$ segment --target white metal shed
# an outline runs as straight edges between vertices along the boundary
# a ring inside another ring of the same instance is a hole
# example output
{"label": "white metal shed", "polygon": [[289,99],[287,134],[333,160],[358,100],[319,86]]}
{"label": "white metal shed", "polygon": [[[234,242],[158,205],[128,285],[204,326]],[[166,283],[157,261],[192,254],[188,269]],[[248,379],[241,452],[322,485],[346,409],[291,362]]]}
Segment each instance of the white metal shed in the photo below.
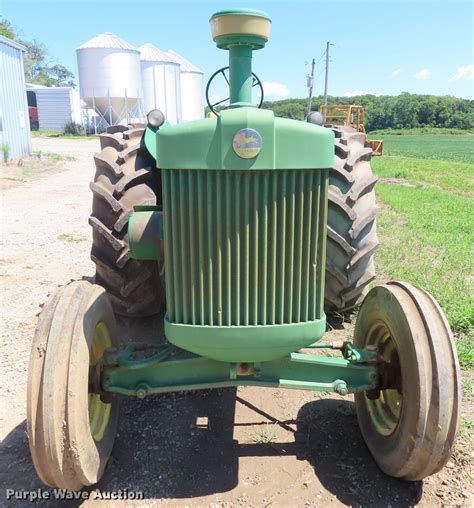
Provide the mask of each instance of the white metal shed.
{"label": "white metal shed", "polygon": [[0,144],[8,145],[9,159],[17,159],[30,155],[32,149],[28,110],[24,76],[23,57],[24,47],[12,40],[0,35]]}
{"label": "white metal shed", "polygon": [[27,92],[33,92],[36,97],[36,104],[38,115],[39,130],[47,130],[62,131],[67,123],[71,122],[82,123],[79,93],[71,87],[48,87],[26,83]]}

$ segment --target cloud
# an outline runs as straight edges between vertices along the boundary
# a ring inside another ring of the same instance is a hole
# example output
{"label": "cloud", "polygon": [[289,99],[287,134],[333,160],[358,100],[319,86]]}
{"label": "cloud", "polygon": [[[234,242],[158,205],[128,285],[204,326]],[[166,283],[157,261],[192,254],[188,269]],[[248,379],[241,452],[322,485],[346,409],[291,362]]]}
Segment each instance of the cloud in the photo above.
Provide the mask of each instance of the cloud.
{"label": "cloud", "polygon": [[266,100],[267,99],[281,99],[285,98],[289,96],[289,91],[288,87],[284,84],[276,82],[264,82],[263,85]]}
{"label": "cloud", "polygon": [[456,72],[450,80],[451,81],[457,81],[463,79],[474,79],[474,64],[467,64],[469,65],[459,67]]}
{"label": "cloud", "polygon": [[379,96],[380,94],[377,93],[372,91],[368,91],[366,92],[358,90],[353,90],[355,91],[349,91],[344,93],[344,97],[353,97],[367,95]]}
{"label": "cloud", "polygon": [[399,68],[394,70],[389,74],[388,78],[391,79],[392,79],[398,76],[402,71],[402,70],[403,69]]}
{"label": "cloud", "polygon": [[430,78],[432,74],[432,70],[428,68],[422,68],[424,69],[420,69],[415,75],[415,78],[418,80],[423,80],[428,79]]}

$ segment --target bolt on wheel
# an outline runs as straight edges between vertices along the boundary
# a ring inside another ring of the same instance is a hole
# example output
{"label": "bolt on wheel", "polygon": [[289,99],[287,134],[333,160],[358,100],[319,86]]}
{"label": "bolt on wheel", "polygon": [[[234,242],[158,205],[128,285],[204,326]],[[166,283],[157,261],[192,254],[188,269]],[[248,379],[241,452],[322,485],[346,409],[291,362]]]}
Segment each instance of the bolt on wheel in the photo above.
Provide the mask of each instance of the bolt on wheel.
{"label": "bolt on wheel", "polygon": [[27,420],[30,449],[36,471],[43,482],[52,487],[74,490],[96,483],[102,475],[111,452],[116,431],[118,412],[117,401],[105,402],[100,398],[96,383],[90,383],[90,373],[96,370],[107,348],[115,345],[115,320],[109,300],[103,288],[81,280],[61,288],[50,297],[41,314],[35,334],[29,367]]}
{"label": "bolt on wheel", "polygon": [[445,316],[437,303],[429,293],[405,283],[392,281],[372,289],[365,298],[357,319],[354,338],[355,345],[359,347],[369,347],[376,350],[383,362],[379,371],[379,389],[355,395],[358,420],[362,435],[377,464],[386,474],[410,480],[419,480],[440,470],[449,459],[458,426],[460,405],[460,371],[452,334]]}

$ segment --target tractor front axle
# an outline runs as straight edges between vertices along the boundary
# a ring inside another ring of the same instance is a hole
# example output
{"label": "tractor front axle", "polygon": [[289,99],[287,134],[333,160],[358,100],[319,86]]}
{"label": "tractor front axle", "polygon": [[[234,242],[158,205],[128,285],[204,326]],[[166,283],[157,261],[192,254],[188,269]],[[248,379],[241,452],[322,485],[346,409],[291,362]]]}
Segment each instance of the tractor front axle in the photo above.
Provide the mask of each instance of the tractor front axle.
{"label": "tractor front axle", "polygon": [[131,345],[121,351],[108,350],[101,366],[100,387],[104,395],[114,393],[142,398],[148,395],[169,392],[228,387],[235,386],[256,386],[334,392],[342,395],[376,389],[378,374],[377,358],[375,353],[350,347],[353,359],[339,358],[302,353],[293,353],[286,357],[270,361],[233,363],[218,361],[190,353],[167,345],[160,351],[152,356],[144,358],[136,358],[136,352]]}

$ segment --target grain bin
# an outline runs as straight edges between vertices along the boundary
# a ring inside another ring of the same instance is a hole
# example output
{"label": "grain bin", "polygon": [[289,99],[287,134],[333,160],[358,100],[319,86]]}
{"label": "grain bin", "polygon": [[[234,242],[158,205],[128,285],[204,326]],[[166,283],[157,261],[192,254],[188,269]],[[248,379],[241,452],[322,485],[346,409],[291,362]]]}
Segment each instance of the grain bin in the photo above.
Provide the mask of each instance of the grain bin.
{"label": "grain bin", "polygon": [[181,99],[182,121],[190,121],[204,118],[203,82],[203,71],[180,55],[172,50],[168,50],[168,54],[173,58],[173,60],[180,64],[181,78]]}
{"label": "grain bin", "polygon": [[173,124],[177,123],[181,121],[181,102],[180,79],[180,64],[167,53],[159,49],[151,43],[147,43],[140,47],[141,73],[144,107],[144,111],[147,112],[153,109],[159,109],[164,113],[167,120]]}
{"label": "grain bin", "polygon": [[94,109],[111,125],[136,115],[135,111],[139,105],[141,98],[140,52],[128,43],[112,33],[106,32],[100,34],[77,48],[78,71],[80,84],[81,98],[88,106]]}

